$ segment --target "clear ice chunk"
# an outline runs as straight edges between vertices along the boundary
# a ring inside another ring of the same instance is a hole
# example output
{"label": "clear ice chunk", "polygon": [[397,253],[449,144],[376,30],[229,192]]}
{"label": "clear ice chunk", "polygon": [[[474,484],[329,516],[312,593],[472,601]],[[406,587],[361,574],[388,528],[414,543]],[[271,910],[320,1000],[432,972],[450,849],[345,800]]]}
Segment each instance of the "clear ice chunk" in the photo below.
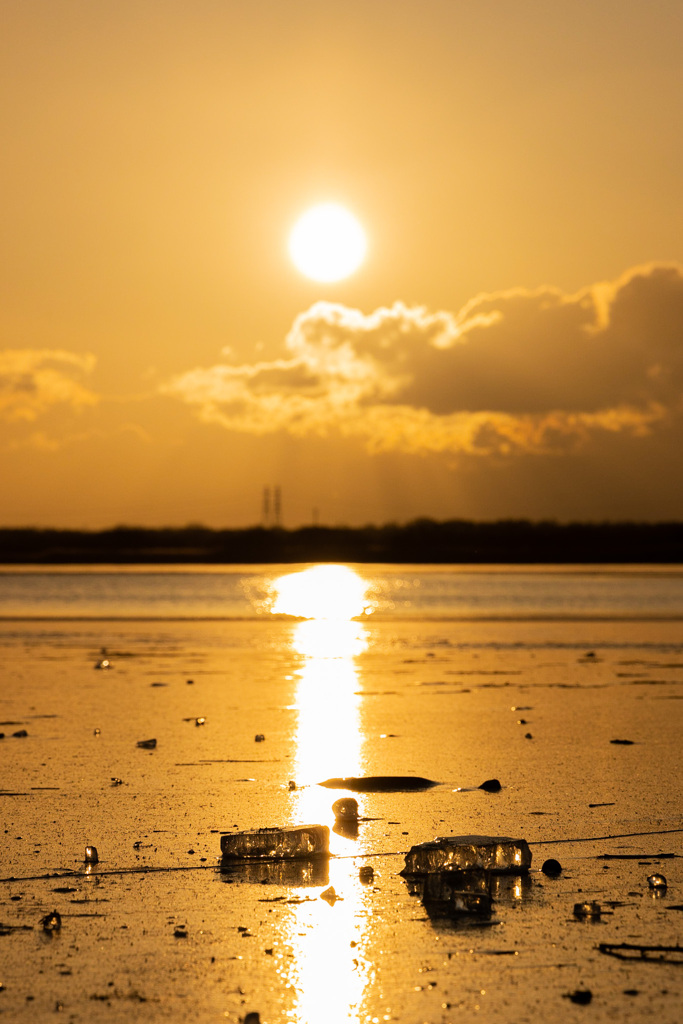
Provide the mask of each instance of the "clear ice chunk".
{"label": "clear ice chunk", "polygon": [[271,860],[306,858],[329,855],[329,827],[320,825],[298,825],[300,826],[269,827],[248,831],[221,835],[222,862],[238,860],[262,859]]}
{"label": "clear ice chunk", "polygon": [[529,870],[531,863],[531,852],[525,840],[506,837],[495,837],[475,835],[441,837],[412,847],[405,856],[405,867],[402,874],[407,876],[428,874],[449,867],[467,871],[475,869],[500,873],[523,874]]}

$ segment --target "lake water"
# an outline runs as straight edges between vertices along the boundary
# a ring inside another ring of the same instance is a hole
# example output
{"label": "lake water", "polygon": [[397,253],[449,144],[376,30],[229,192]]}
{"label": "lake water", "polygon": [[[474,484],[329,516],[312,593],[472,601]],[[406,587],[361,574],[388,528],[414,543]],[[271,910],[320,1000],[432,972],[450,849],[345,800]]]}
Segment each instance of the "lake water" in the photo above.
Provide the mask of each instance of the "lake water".
{"label": "lake water", "polygon": [[[683,569],[679,567],[638,566],[532,567],[506,566],[386,566],[356,565],[351,567],[363,583],[361,606],[350,609],[353,617],[384,619],[629,619],[683,619]],[[9,568],[0,569],[0,618],[98,619],[112,618],[155,619],[247,619],[271,617],[280,579],[301,574],[303,566],[151,567],[137,566],[99,567]],[[338,589],[336,581],[321,579],[318,594]],[[316,617],[315,598],[312,612],[304,608],[303,617]],[[297,607],[283,609],[285,613],[302,614]]]}
{"label": "lake water", "polygon": [[[479,1019],[495,1024],[571,1021],[678,1024],[683,994],[679,947],[682,893],[683,570],[679,567],[354,566],[108,567],[6,568],[0,571],[0,797],[4,834],[0,878],[1,1014],[26,1024],[55,1018],[111,1023],[210,1021],[243,1024],[247,1012],[259,1012],[262,1024],[448,1024]],[[472,834],[526,838],[534,856],[528,876],[494,879],[491,917],[450,915],[407,884],[401,873],[408,848],[438,836]],[[247,864],[230,873],[219,871],[221,833],[304,822],[329,826],[331,856],[319,862]],[[368,775],[422,776],[437,783],[423,792],[360,792],[357,828],[340,827],[331,804],[349,791],[319,785],[325,780]],[[625,943],[656,950],[663,962],[618,959],[599,945]],[[577,919],[572,909],[583,901],[601,904],[599,918]],[[561,876],[550,879],[540,868],[549,856],[562,862]],[[57,909],[62,929],[46,934],[40,921]],[[653,871],[667,875],[668,889],[654,892],[647,882]],[[590,1008],[569,1001],[575,991],[593,993]],[[99,864],[83,863],[87,845],[98,847]],[[491,777],[501,780],[499,793],[479,788]],[[358,872],[369,865],[375,874],[368,885]]]}

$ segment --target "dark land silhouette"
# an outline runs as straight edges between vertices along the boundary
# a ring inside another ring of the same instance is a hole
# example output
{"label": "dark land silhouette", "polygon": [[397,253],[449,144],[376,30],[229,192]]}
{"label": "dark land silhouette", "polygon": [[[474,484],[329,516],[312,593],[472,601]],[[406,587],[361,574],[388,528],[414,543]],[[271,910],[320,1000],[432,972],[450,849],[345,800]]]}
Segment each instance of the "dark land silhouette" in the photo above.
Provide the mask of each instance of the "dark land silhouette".
{"label": "dark land silhouette", "polygon": [[311,526],[291,530],[276,528],[213,529],[197,525],[175,528],[149,528],[122,526],[100,531],[11,528],[0,529],[0,564],[235,564],[325,562],[448,564],[516,564],[683,563],[683,522],[645,523],[623,522],[557,524],[551,521],[533,522],[518,520],[487,522],[417,520],[404,525],[367,526],[362,528]]}

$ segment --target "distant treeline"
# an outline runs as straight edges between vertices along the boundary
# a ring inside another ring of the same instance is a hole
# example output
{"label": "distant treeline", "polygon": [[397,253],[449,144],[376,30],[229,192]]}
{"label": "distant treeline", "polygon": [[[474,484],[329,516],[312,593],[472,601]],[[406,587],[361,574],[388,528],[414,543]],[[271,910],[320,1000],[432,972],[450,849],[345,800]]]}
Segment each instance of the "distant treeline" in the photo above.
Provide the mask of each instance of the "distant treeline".
{"label": "distant treeline", "polygon": [[458,520],[439,522],[420,518],[405,525],[368,526],[360,528],[312,526],[291,530],[257,527],[219,531],[201,526],[156,529],[123,526],[96,532],[49,529],[0,529],[0,564],[193,563],[225,564],[246,563],[355,562],[398,563],[527,563],[683,563],[683,523],[559,523],[516,520],[481,522]]}

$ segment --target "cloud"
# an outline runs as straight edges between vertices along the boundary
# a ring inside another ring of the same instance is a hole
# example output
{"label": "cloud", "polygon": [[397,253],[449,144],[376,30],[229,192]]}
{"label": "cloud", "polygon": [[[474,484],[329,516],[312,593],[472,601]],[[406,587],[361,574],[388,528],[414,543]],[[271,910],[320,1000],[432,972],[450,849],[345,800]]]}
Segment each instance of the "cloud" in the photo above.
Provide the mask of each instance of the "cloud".
{"label": "cloud", "polygon": [[21,421],[32,422],[55,406],[66,406],[77,411],[87,406],[95,405],[99,399],[81,383],[80,378],[94,370],[95,358],[92,354],[80,354],[58,350],[25,350],[0,350],[0,418],[13,422]]}
{"label": "cloud", "polygon": [[205,369],[194,369],[167,382],[161,390],[194,407],[202,420],[234,431],[262,434],[284,431],[296,436],[336,434],[361,438],[369,451],[444,452],[478,455],[562,454],[582,448],[598,435],[644,436],[681,420],[683,404],[683,268],[674,264],[652,264],[632,269],[615,282],[600,282],[569,296],[556,288],[518,289],[476,296],[457,313],[406,306],[399,302],[368,314],[336,304],[320,301],[296,318],[286,339],[283,358],[244,365],[224,363]]}

